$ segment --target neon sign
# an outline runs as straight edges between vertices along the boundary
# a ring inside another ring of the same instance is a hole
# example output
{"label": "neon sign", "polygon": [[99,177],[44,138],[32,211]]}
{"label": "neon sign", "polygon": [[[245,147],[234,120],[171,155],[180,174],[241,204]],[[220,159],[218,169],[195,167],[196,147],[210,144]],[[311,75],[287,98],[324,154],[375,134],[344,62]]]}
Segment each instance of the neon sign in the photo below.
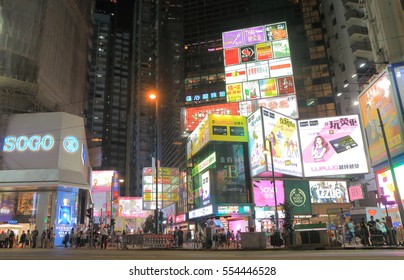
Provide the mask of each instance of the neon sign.
{"label": "neon sign", "polygon": [[11,152],[15,150],[20,151],[30,150],[31,151],[37,151],[42,150],[47,151],[51,149],[54,145],[54,138],[50,135],[46,135],[42,137],[38,135],[34,135],[30,137],[24,136],[14,137],[16,136],[9,136],[5,137],[4,141],[3,152]]}
{"label": "neon sign", "polygon": [[[8,136],[4,138],[4,142],[3,149],[4,152],[12,152],[16,150],[20,152],[29,151],[35,152],[40,150],[44,151],[48,151],[52,149],[55,145],[55,141],[53,136],[48,134],[44,136],[38,135],[27,136],[23,135],[18,137],[14,136]],[[78,139],[74,136],[67,136],[63,141],[63,146],[66,151],[70,153],[74,153],[78,150],[80,145]]]}

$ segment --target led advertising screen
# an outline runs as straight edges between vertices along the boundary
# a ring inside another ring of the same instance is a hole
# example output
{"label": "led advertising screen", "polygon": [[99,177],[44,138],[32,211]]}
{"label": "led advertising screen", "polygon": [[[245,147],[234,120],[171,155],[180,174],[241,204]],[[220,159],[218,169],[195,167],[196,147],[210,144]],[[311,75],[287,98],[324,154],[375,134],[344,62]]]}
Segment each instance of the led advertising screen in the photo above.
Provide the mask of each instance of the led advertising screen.
{"label": "led advertising screen", "polygon": [[[245,101],[264,98],[271,98],[281,95],[296,95],[294,83],[290,49],[287,31],[286,22],[275,23],[222,33],[223,45],[225,73],[226,90],[228,102],[234,102]],[[242,93],[240,96],[240,89]]]}
{"label": "led advertising screen", "polygon": [[120,197],[119,200],[118,215],[119,217],[128,218],[141,218],[143,217],[142,204],[142,197]]}
{"label": "led advertising screen", "polygon": [[361,117],[365,132],[365,136],[368,146],[370,161],[371,165],[374,166],[383,161],[387,160],[384,143],[377,111],[377,108],[379,110],[384,127],[389,148],[392,156],[396,155],[401,152],[403,152],[403,144],[401,122],[401,116],[398,112],[394,96],[393,86],[389,77],[388,70],[387,68],[380,75],[375,82],[363,91],[359,98],[359,101]]}
{"label": "led advertising screen", "polygon": [[60,191],[57,192],[56,214],[55,229],[55,246],[62,246],[63,237],[66,233],[70,233],[71,229],[77,224],[77,215],[75,207],[76,203],[77,195],[77,189],[73,190],[72,188],[72,192],[68,192]]}
{"label": "led advertising screen", "polygon": [[[161,167],[157,170],[159,171],[158,182],[158,188],[157,199],[160,210],[163,202],[175,202],[179,201],[180,197],[179,182],[179,172],[178,168]],[[142,176],[143,192],[142,199],[143,197],[143,210],[151,210],[156,209],[156,187],[155,170],[151,167],[144,167]]]}
{"label": "led advertising screen", "polygon": [[304,173],[306,177],[326,176],[333,175],[363,174],[369,172],[366,154],[359,120],[357,115],[348,115],[342,116],[314,119],[298,121],[303,161]]}
{"label": "led advertising screen", "polygon": [[97,171],[92,171],[91,182],[92,182],[91,187],[91,191],[92,193],[101,192],[111,192],[112,184],[112,179],[114,175],[114,170],[95,170]]}
{"label": "led advertising screen", "polygon": [[[393,204],[397,205],[394,194],[395,188],[393,181],[392,176],[390,169],[386,169],[388,170],[381,171],[377,173],[378,193],[385,196],[387,202]],[[394,167],[394,170],[397,182],[398,188],[403,204],[404,204],[404,164]]]}
{"label": "led advertising screen", "polygon": [[348,203],[349,201],[347,186],[346,181],[310,181],[309,184],[310,188],[311,200],[312,203]]}
{"label": "led advertising screen", "polygon": [[[275,193],[273,183],[269,180],[261,180],[259,181],[253,181],[253,185],[254,199],[255,206],[275,206]],[[275,182],[276,191],[276,195],[277,205],[283,204],[285,199],[283,184],[283,181],[277,180]]]}
{"label": "led advertising screen", "polygon": [[[273,160],[273,170],[278,173],[301,177],[303,176],[298,134],[297,124],[296,120],[265,108],[262,108],[262,113],[264,128],[264,132],[265,150],[269,152],[268,157],[269,158],[272,156]],[[272,170],[271,163],[269,159],[268,159],[267,162],[268,170]],[[270,147],[270,142],[272,145],[272,150]]]}

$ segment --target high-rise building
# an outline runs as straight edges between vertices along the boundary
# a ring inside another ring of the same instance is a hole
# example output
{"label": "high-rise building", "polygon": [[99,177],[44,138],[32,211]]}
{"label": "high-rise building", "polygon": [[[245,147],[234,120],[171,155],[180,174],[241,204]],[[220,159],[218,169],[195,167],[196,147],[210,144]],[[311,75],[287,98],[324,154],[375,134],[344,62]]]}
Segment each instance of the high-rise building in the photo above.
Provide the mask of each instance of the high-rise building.
{"label": "high-rise building", "polygon": [[5,0],[0,3],[1,16],[0,21],[0,110],[4,114],[46,111],[61,111],[81,116],[84,108],[84,102],[87,91],[87,81],[86,72],[88,61],[88,40],[90,33],[91,14],[93,2],[89,0],[81,1],[76,0],[68,1],[58,0],[54,1]]}
{"label": "high-rise building", "polygon": [[342,1],[322,0],[321,7],[324,30],[326,30],[326,38],[328,59],[330,63],[330,67],[338,114],[359,114],[358,99],[359,94],[373,76],[389,63],[395,63],[403,60],[403,31],[399,24],[403,19],[403,4],[399,1],[381,1],[347,0]]}
{"label": "high-rise building", "polygon": [[94,155],[92,163],[93,168],[110,169],[119,171],[121,179],[126,176],[126,154],[127,124],[129,89],[130,43],[130,32],[117,25],[117,4],[113,1],[97,1],[96,10],[93,22],[93,27],[91,61],[89,68],[89,90],[87,108],[87,128],[89,132],[90,144]]}
{"label": "high-rise building", "polygon": [[[320,15],[318,8],[318,1],[259,1],[203,1],[184,0],[184,33],[185,65],[185,88],[184,97],[199,94],[225,91],[222,40],[221,36],[222,32],[266,24],[286,21],[288,28],[288,32],[298,106],[300,118],[331,116],[336,114],[325,46]],[[188,106],[199,106],[202,102],[194,102]],[[212,101],[216,103],[226,101],[220,98]]]}

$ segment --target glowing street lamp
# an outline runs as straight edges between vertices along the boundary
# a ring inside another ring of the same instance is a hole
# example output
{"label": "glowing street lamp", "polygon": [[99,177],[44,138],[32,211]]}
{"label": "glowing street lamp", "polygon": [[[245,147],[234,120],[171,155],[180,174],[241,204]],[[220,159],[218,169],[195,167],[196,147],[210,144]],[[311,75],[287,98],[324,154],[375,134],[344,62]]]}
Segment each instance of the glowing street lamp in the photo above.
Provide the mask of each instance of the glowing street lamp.
{"label": "glowing street lamp", "polygon": [[158,153],[159,127],[158,100],[157,94],[153,92],[152,91],[149,95],[150,99],[155,101],[155,106],[156,132],[156,136],[155,157],[155,162],[156,178],[155,182],[156,190],[156,199],[155,220],[155,228],[156,232],[154,233],[158,234],[159,232],[159,217],[158,196],[158,180],[159,168]]}

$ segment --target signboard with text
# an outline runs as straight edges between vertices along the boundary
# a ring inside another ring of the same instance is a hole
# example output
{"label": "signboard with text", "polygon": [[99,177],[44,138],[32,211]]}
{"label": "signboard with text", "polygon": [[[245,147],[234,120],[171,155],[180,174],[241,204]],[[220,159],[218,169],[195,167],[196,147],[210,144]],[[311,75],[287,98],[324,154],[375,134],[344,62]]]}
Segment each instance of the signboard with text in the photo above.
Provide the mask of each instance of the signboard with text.
{"label": "signboard with text", "polygon": [[303,120],[298,121],[304,170],[305,177],[313,177],[335,175],[360,174],[369,172],[368,164],[359,120],[357,115],[349,115],[345,116],[341,116],[315,119]]}

